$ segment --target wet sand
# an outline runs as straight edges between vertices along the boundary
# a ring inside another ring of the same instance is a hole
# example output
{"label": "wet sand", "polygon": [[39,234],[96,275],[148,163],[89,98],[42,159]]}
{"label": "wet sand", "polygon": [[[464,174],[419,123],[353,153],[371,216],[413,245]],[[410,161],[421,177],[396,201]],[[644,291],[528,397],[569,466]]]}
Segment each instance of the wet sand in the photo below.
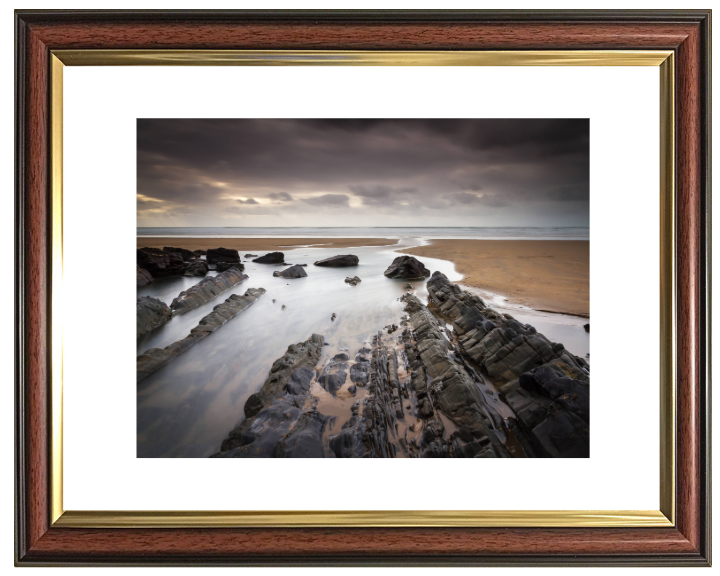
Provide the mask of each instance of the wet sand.
{"label": "wet sand", "polygon": [[192,250],[223,247],[240,251],[242,256],[245,251],[260,251],[291,250],[298,247],[311,245],[324,248],[351,248],[365,246],[383,246],[397,244],[398,239],[374,238],[294,238],[260,237],[238,238],[203,238],[181,237],[137,237],[137,248],[145,247],[160,248],[165,246],[176,247]]}
{"label": "wet sand", "polygon": [[431,240],[429,245],[401,251],[419,257],[429,257],[452,261],[457,271],[466,277],[457,283],[504,295],[510,300],[540,310],[589,317],[589,241],[519,240],[443,240]]}

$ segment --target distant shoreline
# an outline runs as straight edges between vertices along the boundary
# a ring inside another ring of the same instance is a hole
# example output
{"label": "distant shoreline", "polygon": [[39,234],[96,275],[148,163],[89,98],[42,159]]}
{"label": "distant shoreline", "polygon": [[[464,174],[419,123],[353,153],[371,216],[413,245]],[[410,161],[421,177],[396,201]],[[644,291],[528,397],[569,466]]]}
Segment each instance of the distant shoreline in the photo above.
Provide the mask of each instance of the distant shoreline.
{"label": "distant shoreline", "polygon": [[160,248],[167,246],[183,248],[190,250],[224,247],[242,252],[253,251],[289,251],[294,249],[311,245],[324,248],[351,248],[367,246],[391,246],[398,244],[398,239],[376,238],[340,238],[336,237],[324,238],[313,237],[309,238],[253,237],[242,238],[234,237],[228,238],[194,237],[187,236],[179,237],[153,237],[137,236],[137,248],[145,247]]}

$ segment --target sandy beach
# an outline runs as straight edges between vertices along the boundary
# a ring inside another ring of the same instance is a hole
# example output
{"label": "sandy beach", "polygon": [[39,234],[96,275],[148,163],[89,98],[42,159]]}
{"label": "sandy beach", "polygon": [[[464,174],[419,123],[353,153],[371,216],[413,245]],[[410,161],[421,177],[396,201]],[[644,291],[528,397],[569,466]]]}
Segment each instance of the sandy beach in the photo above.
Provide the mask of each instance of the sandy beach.
{"label": "sandy beach", "polygon": [[510,300],[540,310],[588,317],[589,313],[589,241],[513,240],[444,240],[432,240],[430,245],[402,251],[417,257],[430,257],[453,261],[457,271],[466,276],[459,283],[468,286],[487,290],[504,295]]}
{"label": "sandy beach", "polygon": [[148,247],[161,249],[165,246],[178,247],[193,250],[223,247],[240,251],[241,253],[252,250],[257,251],[286,251],[299,247],[311,245],[324,248],[351,248],[365,246],[380,246],[393,245],[397,243],[398,239],[374,238],[280,238],[276,237],[220,238],[163,237],[137,237],[137,248]]}

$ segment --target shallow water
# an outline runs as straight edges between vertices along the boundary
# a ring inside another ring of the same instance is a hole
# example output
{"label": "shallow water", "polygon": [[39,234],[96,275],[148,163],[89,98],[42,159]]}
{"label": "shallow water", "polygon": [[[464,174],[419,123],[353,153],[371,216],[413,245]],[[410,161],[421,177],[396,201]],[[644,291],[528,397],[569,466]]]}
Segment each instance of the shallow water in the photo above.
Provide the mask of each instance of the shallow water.
{"label": "shallow water", "polygon": [[[348,348],[352,356],[378,330],[388,324],[397,323],[403,314],[400,298],[406,291],[407,280],[390,280],[382,274],[396,256],[394,249],[421,244],[420,240],[406,239],[397,246],[356,248],[347,251],[323,248],[303,248],[286,252],[286,260],[293,264],[307,264],[308,277],[291,280],[273,277],[272,272],[285,267],[244,262],[249,279],[204,305],[181,316],[176,316],[158,330],[146,336],[138,345],[138,354],[152,347],[163,347],[187,335],[200,319],[233,293],[242,294],[250,287],[264,287],[266,292],[256,303],[208,337],[138,384],[137,453],[138,457],[204,457],[219,450],[221,442],[243,415],[243,407],[247,397],[261,388],[273,361],[284,354],[288,345],[306,340],[314,333],[322,334],[331,346],[326,346],[322,362],[341,348]],[[138,290],[138,295],[154,295],[169,304],[176,295],[200,279],[174,278],[151,284]],[[360,258],[360,266],[348,268],[326,268],[313,266],[314,261],[349,251]],[[449,261],[422,259],[431,271],[439,270],[455,281],[460,278]],[[428,298],[424,282],[412,282],[420,298]],[[363,281],[354,288],[344,282],[345,277],[358,275]]]}
{"label": "shallow water", "polygon": [[[399,324],[403,306],[399,299],[406,291],[407,280],[390,280],[382,274],[398,253],[394,251],[426,243],[419,237],[406,237],[394,246],[344,249],[302,248],[286,252],[286,261],[293,264],[306,264],[307,278],[290,280],[272,277],[272,272],[285,267],[244,262],[249,279],[211,301],[183,315],[172,318],[167,324],[138,342],[138,354],[152,347],[163,347],[186,336],[202,317],[234,293],[243,294],[250,287],[263,287],[267,291],[253,305],[206,338],[137,385],[137,457],[205,457],[219,450],[221,442],[242,418],[245,400],[262,386],[274,361],[285,353],[288,345],[306,340],[314,333],[323,335],[327,343],[320,364],[324,363],[341,349],[347,349],[351,358],[380,329],[389,324]],[[508,311],[520,321],[529,322],[551,339],[562,342],[574,353],[584,355],[589,349],[589,339],[576,338],[576,321],[571,317],[548,319],[531,310],[505,310],[498,306],[501,312]],[[176,295],[202,279],[177,277],[158,281],[138,290],[138,295],[152,295],[169,304]],[[341,253],[354,253],[361,259],[358,267],[332,269],[313,266],[313,262]],[[455,283],[462,278],[451,262],[423,257],[422,262],[433,272],[440,271]],[[424,281],[410,281],[420,299],[426,302],[428,295]],[[345,277],[358,275],[363,281],[355,287],[345,284]],[[564,330],[572,345],[562,340]]]}

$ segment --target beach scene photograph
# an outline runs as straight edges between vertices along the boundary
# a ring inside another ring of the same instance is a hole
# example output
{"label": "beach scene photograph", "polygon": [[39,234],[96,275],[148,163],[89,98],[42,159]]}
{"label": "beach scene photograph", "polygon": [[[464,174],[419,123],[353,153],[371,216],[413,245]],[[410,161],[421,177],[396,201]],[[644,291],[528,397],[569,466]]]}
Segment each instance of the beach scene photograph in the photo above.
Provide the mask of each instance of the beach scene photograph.
{"label": "beach scene photograph", "polygon": [[137,119],[137,458],[590,458],[590,238],[589,119]]}

